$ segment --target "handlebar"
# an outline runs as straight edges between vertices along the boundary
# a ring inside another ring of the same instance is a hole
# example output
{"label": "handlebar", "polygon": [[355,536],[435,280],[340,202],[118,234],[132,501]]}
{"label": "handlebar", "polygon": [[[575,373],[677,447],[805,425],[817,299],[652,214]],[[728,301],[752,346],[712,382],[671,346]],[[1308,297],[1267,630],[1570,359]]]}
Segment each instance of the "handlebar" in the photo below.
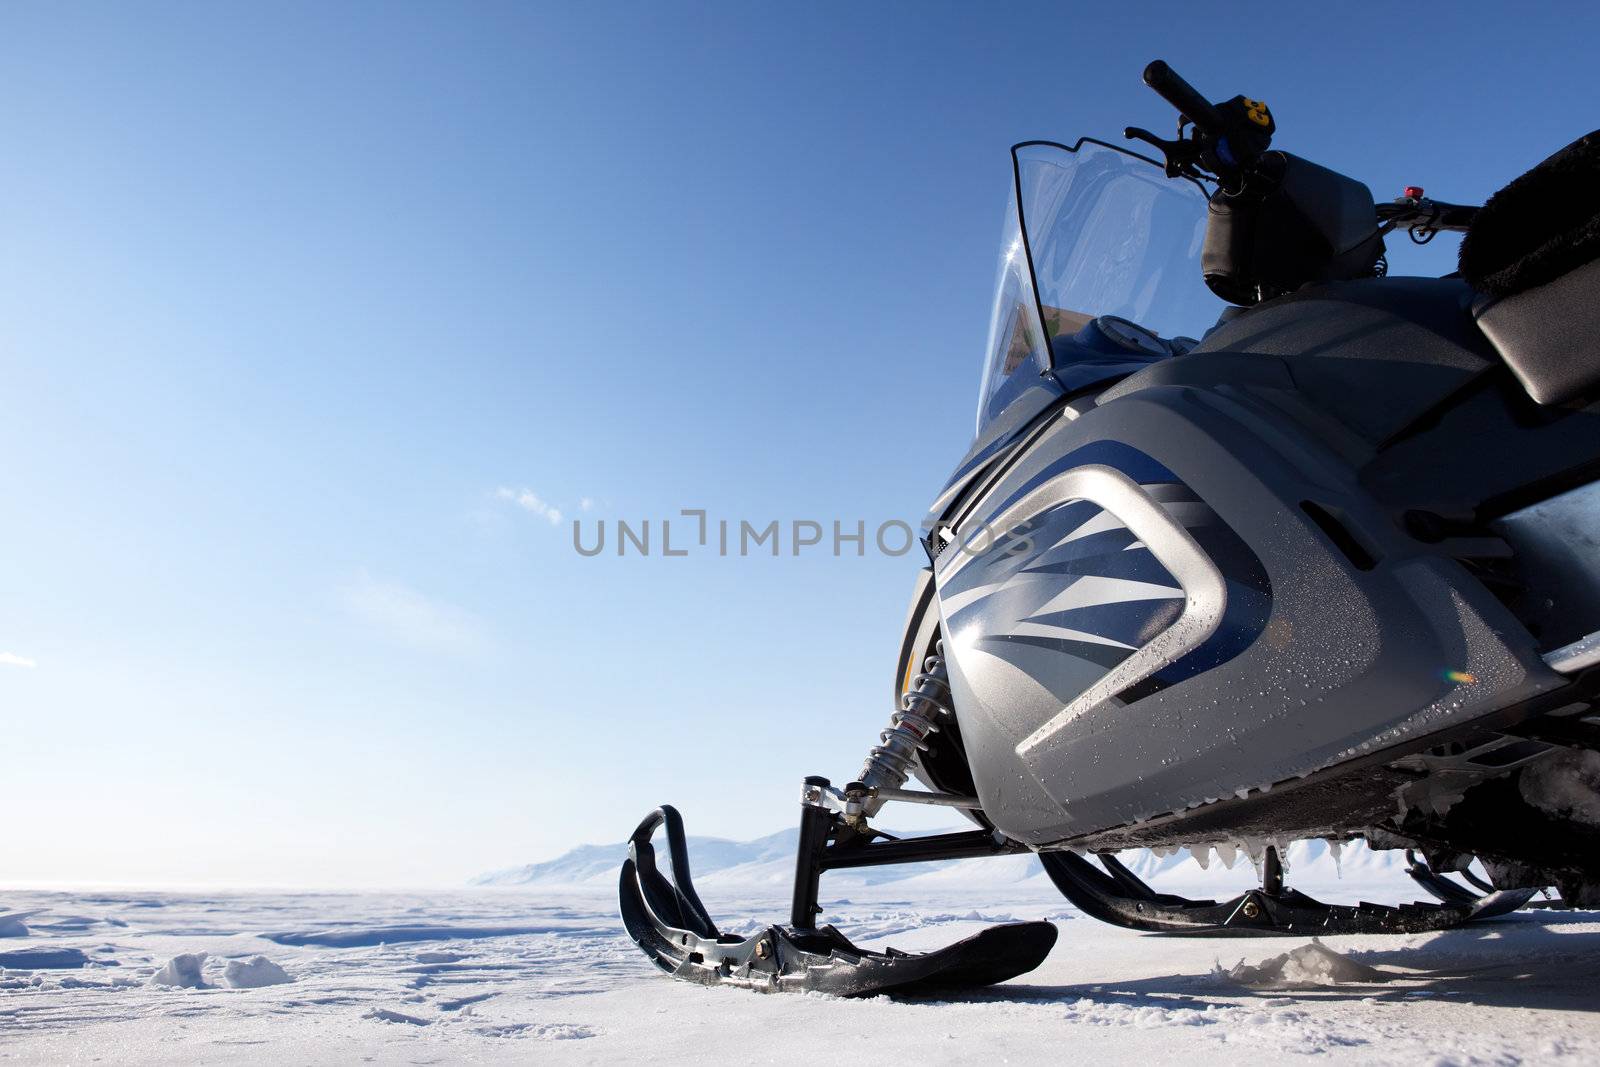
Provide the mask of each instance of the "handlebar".
{"label": "handlebar", "polygon": [[[1167,141],[1137,127],[1127,127],[1124,135],[1150,143],[1164,154],[1167,176],[1204,179],[1214,176],[1225,192],[1237,193],[1251,174],[1260,174],[1260,161],[1268,149],[1275,126],[1266,104],[1240,96],[1213,105],[1163,60],[1152,60],[1143,71],[1142,80],[1192,124],[1193,131],[1186,138],[1181,120],[1178,140]],[[1376,218],[1383,232],[1404,226],[1416,240],[1425,241],[1440,230],[1466,231],[1479,209],[1425,199],[1419,189],[1407,189],[1407,194],[1390,204],[1376,205]]]}
{"label": "handlebar", "polygon": [[1425,243],[1438,231],[1467,232],[1481,208],[1473,206],[1452,204],[1420,197],[1403,196],[1390,203],[1376,205],[1376,216],[1386,233],[1390,229],[1406,228],[1418,243]]}
{"label": "handlebar", "polygon": [[1236,192],[1269,146],[1276,126],[1265,103],[1239,96],[1213,104],[1162,60],[1151,61],[1143,71],[1143,81],[1180,113],[1177,139],[1168,141],[1138,127],[1127,127],[1124,135],[1144,141],[1164,153],[1167,176],[1217,181],[1226,189]]}
{"label": "handlebar", "polygon": [[[1287,153],[1270,150],[1277,125],[1266,102],[1240,94],[1213,104],[1159,58],[1143,68],[1142,81],[1179,112],[1176,138],[1168,140],[1140,127],[1125,127],[1124,136],[1150,145],[1162,154],[1165,175],[1202,184],[1215,182],[1203,256],[1206,283],[1216,294],[1233,303],[1251,305],[1309,282],[1367,277],[1385,272],[1383,236],[1402,228],[1417,244],[1426,243],[1442,231],[1467,231],[1479,209],[1427,199],[1420,187],[1406,186],[1405,195],[1388,204],[1373,205],[1373,215],[1345,210],[1353,202],[1371,203],[1371,192],[1364,184]],[[1320,241],[1331,251],[1324,257],[1297,252],[1287,257],[1258,253],[1258,246],[1275,243],[1287,248],[1312,248]]]}
{"label": "handlebar", "polygon": [[1214,136],[1225,134],[1225,123],[1216,108],[1164,61],[1158,59],[1149,63],[1143,71],[1143,81],[1204,133]]}

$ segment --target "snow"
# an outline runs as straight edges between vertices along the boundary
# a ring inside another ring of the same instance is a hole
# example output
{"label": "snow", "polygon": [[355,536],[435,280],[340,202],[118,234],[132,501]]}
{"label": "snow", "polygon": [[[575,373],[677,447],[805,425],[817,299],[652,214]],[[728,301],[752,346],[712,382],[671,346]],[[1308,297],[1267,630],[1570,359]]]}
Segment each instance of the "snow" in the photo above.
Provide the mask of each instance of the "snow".
{"label": "snow", "polygon": [[81,949],[71,948],[55,949],[19,950],[0,953],[0,970],[11,969],[39,970],[44,969],[70,969],[82,967],[88,962],[88,958]]}
{"label": "snow", "polygon": [[377,1020],[383,1022],[425,1026],[430,1023],[427,1019],[383,1008],[374,1008],[364,1014],[363,1018]]}
{"label": "snow", "polygon": [[1387,981],[1395,975],[1365,965],[1332,950],[1314,938],[1310,943],[1252,966],[1242,961],[1226,971],[1217,968],[1217,974],[1241,985],[1252,988],[1316,987],[1354,983],[1379,983]]}
{"label": "snow", "polygon": [[294,946],[310,945],[339,948],[367,947],[423,941],[508,937],[549,932],[546,926],[491,926],[483,927],[452,925],[397,925],[390,926],[341,928],[265,933],[260,936],[281,945]]}
{"label": "snow", "polygon": [[[81,962],[67,969],[8,965],[0,974],[0,1061],[31,1063],[113,1058],[119,1063],[700,1062],[707,1058],[786,1062],[802,1048],[828,1048],[828,1058],[869,1063],[1043,1062],[1063,1055],[1098,1064],[1236,1063],[1240,1057],[1334,1064],[1600,1062],[1600,913],[1535,911],[1465,929],[1420,935],[1233,939],[1159,937],[1126,931],[1085,918],[1045,885],[1000,866],[994,883],[930,876],[869,885],[824,878],[825,917],[866,945],[921,950],[941,946],[993,922],[1048,918],[1061,929],[1058,947],[1039,970],[999,987],[932,999],[848,1001],[819,996],[772,996],[672,982],[651,967],[620,931],[612,888],[515,887],[438,893],[151,892],[22,892],[0,894],[0,906],[32,910],[28,952],[71,953]],[[726,931],[751,931],[788,913],[784,890],[727,887],[704,893]],[[1217,877],[1250,878],[1247,866],[1208,875],[1186,860],[1151,875],[1158,889]],[[230,978],[262,967],[263,958],[293,983],[237,987]],[[1344,885],[1356,895],[1398,899],[1358,878],[1347,852]],[[184,980],[175,985],[150,984],[161,973]]]}
{"label": "snow", "polygon": [[149,979],[149,985],[185,988],[204,988],[206,984],[203,975],[203,969],[207,956],[205,952],[185,953],[174,956]]}
{"label": "snow", "polygon": [[11,913],[0,914],[0,938],[25,937],[29,935],[29,930],[24,921],[31,913],[23,912],[13,912]]}
{"label": "snow", "polygon": [[266,957],[258,955],[249,959],[236,959],[227,961],[223,974],[225,985],[236,989],[257,988],[288,983],[292,980],[282,967]]}

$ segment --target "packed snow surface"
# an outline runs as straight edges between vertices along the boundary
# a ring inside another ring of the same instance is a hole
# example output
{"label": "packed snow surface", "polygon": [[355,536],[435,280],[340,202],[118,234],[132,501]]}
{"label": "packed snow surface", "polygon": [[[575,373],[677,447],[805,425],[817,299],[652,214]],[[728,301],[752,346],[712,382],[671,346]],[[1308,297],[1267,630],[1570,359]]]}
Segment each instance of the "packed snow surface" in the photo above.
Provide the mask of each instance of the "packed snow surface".
{"label": "packed snow surface", "polygon": [[[1522,1062],[1600,1063],[1600,914],[1533,911],[1483,926],[1418,936],[1222,939],[1145,936],[1087,919],[1027,878],[1009,885],[909,883],[824,889],[828,918],[865,944],[916,950],[938,947],[991,923],[1047,917],[1062,931],[1054,954],[1034,973],[990,990],[912,1001],[761,994],[672,982],[648,964],[621,932],[608,890],[490,889],[429,894],[22,892],[0,894],[0,907],[31,910],[29,936],[11,941],[0,979],[0,1062],[219,1063],[704,1062],[711,1048],[719,1059],[782,1063],[822,1039],[832,1059],[869,1063],[1055,1062],[1069,1048],[1073,1060],[1103,1064],[1281,1062],[1507,1064]],[[750,931],[788,912],[783,893],[706,892],[707,902],[728,931]]]}

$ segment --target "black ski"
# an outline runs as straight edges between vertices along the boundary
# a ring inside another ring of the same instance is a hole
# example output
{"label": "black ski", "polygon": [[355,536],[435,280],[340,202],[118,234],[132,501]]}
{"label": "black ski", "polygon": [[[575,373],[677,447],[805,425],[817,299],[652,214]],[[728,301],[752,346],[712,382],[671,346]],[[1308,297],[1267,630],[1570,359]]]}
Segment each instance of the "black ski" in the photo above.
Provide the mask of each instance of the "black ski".
{"label": "black ski", "polygon": [[[720,934],[693,887],[681,818],[675,809],[665,805],[651,813],[632,835],[619,883],[620,911],[628,934],[657,967],[676,978],[706,985],[731,985],[763,992],[819,992],[843,996],[863,996],[885,993],[912,995],[945,989],[995,984],[1035,969],[1056,943],[1057,929],[1049,922],[1025,922],[994,926],[937,951],[918,954],[889,949],[880,952],[857,947],[834,927],[773,926],[748,938]],[[665,833],[673,877],[668,877],[657,867],[652,837],[659,828]]]}

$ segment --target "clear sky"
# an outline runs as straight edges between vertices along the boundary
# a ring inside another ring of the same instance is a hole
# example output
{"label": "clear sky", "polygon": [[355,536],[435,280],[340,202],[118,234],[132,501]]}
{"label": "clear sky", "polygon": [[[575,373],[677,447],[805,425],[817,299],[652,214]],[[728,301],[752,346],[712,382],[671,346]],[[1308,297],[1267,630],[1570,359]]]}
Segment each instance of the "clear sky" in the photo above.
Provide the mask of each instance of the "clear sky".
{"label": "clear sky", "polygon": [[[619,841],[652,804],[678,802],[695,833],[754,836],[790,823],[802,774],[850,779],[890,710],[893,659],[917,557],[579,557],[570,519],[660,519],[692,507],[737,520],[916,520],[969,442],[1012,141],[1169,127],[1173,114],[1138,81],[1143,63],[1159,55],[1217,99],[1242,91],[1272,103],[1281,146],[1365,179],[1384,198],[1417,183],[1443,199],[1474,201],[1600,121],[1592,69],[1599,20],[1592,5],[1339,4],[1314,19],[1263,5],[367,4],[7,5],[0,17],[0,835],[0,882],[443,884],[589,842]],[[1394,249],[1395,272],[1449,270],[1445,240],[1425,255]]]}

